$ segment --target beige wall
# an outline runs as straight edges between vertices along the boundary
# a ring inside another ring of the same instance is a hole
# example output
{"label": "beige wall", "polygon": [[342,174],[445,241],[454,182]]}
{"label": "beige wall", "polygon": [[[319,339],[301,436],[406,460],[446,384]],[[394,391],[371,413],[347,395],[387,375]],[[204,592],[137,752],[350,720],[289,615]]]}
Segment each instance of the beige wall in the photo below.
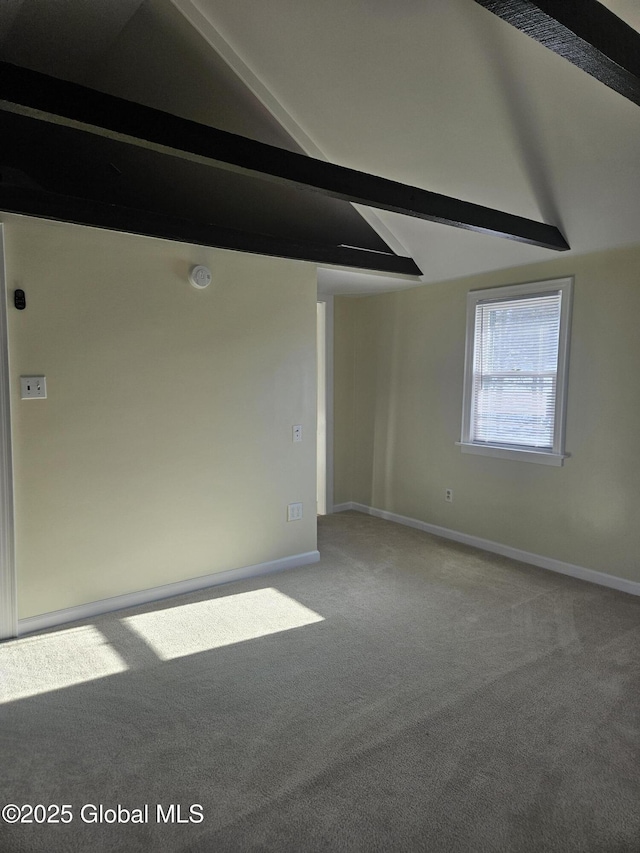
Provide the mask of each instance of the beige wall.
{"label": "beige wall", "polygon": [[[311,265],[202,248],[85,228],[13,218],[5,226],[8,291],[21,286],[27,293],[27,311],[9,310],[15,474],[19,616],[25,617],[172,582],[315,550],[315,442],[291,443],[291,424],[303,423],[308,437],[315,431],[315,270]],[[18,377],[22,374],[46,374],[49,398],[44,401],[20,401]],[[189,265],[198,262],[212,267],[214,284],[199,292],[187,282]],[[286,503],[303,500],[306,514],[301,522],[286,523]]]}
{"label": "beige wall", "polygon": [[356,304],[358,300],[334,297],[333,321],[334,325],[334,422],[334,485],[333,502],[335,506],[352,500],[354,449],[353,433],[354,409],[355,339],[355,326]]}
{"label": "beige wall", "polygon": [[[365,299],[336,298],[336,388],[336,446],[353,445],[353,469],[346,453],[336,454],[336,482],[340,484],[340,500],[350,500],[635,581],[640,581],[640,526],[637,521],[640,492],[640,249],[634,248],[575,258],[560,256],[553,261]],[[561,468],[463,454],[454,443],[460,436],[466,306],[466,293],[471,289],[575,274],[574,300],[568,395],[566,447],[571,456]],[[444,502],[445,488],[454,489],[454,503]]]}

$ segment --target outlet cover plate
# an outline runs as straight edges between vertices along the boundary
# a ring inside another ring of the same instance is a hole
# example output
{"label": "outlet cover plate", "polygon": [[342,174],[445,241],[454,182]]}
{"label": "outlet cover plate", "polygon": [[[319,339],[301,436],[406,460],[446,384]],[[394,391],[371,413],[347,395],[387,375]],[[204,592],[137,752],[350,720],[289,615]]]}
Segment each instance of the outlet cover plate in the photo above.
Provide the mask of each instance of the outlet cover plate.
{"label": "outlet cover plate", "polygon": [[290,503],[287,508],[287,521],[292,521],[301,520],[303,516],[303,505],[300,501],[296,503]]}

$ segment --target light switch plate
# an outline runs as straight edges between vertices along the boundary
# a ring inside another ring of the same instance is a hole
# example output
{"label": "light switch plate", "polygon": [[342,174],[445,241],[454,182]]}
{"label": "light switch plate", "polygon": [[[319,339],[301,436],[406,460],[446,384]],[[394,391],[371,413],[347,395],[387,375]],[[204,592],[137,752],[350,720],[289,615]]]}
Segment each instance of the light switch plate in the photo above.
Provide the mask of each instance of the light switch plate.
{"label": "light switch plate", "polygon": [[302,434],[302,426],[303,425],[299,424],[292,427],[292,439],[294,443],[301,442],[303,441]]}
{"label": "light switch plate", "polygon": [[21,390],[21,399],[43,399],[47,397],[46,386],[46,376],[20,376]]}

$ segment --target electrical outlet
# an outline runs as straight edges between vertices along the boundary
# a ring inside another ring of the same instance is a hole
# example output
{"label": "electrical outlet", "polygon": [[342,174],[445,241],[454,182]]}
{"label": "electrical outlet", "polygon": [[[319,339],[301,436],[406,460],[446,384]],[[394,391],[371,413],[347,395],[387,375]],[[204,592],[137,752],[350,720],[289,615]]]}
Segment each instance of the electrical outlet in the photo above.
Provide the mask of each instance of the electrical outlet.
{"label": "electrical outlet", "polygon": [[303,425],[299,424],[292,427],[292,439],[294,443],[302,442],[303,438],[302,437],[302,426]]}
{"label": "electrical outlet", "polygon": [[453,502],[453,490],[449,488],[445,490],[445,501],[448,502]]}
{"label": "electrical outlet", "polygon": [[292,521],[301,520],[303,516],[303,505],[301,501],[296,503],[290,503],[287,508],[287,521]]}
{"label": "electrical outlet", "polygon": [[43,376],[20,376],[21,390],[21,399],[42,399],[47,397],[46,386],[46,378]]}

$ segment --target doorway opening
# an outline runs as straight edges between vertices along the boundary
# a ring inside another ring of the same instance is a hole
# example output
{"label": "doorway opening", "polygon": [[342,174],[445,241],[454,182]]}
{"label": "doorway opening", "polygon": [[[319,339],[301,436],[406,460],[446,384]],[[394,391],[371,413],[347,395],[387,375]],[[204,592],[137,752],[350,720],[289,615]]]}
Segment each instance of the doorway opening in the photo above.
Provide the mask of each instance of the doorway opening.
{"label": "doorway opening", "polygon": [[323,515],[331,513],[333,509],[333,336],[333,301],[331,296],[317,301],[317,515]]}
{"label": "doorway opening", "polygon": [[326,515],[326,342],[326,303],[318,301],[317,306],[317,515]]}

